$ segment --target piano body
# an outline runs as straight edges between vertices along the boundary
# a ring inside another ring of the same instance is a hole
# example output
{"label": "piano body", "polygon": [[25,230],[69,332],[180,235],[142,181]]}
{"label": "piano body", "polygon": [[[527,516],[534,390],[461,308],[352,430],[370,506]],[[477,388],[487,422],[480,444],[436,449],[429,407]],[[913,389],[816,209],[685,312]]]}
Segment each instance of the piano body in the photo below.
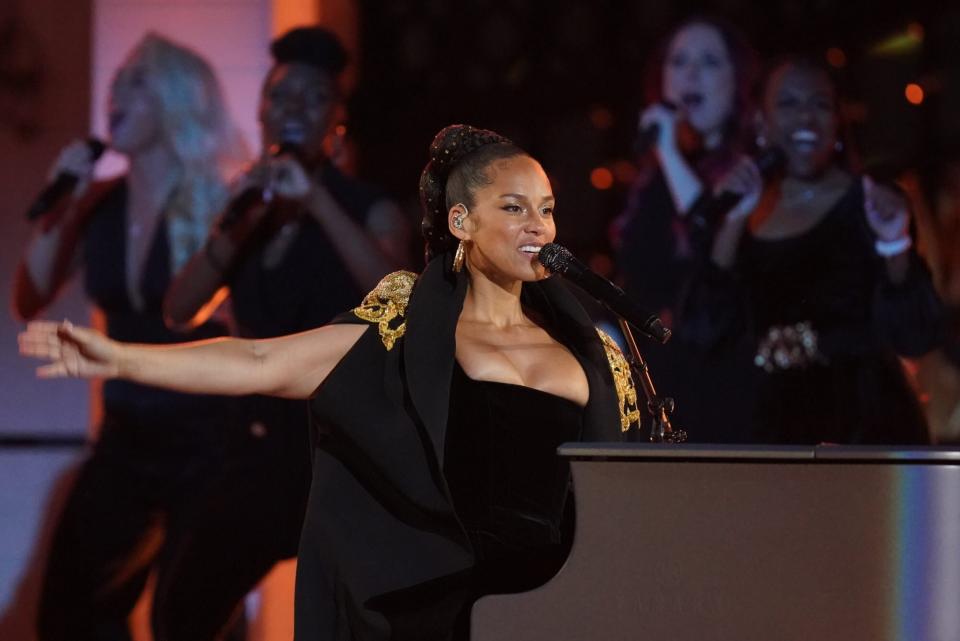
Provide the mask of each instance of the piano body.
{"label": "piano body", "polygon": [[561,572],[540,588],[522,594],[486,596],[477,602],[472,613],[472,641],[960,641],[960,451],[935,448],[900,449],[839,446],[799,447],[745,447],[626,444],[570,444],[559,451],[572,462],[578,523],[571,553]]}

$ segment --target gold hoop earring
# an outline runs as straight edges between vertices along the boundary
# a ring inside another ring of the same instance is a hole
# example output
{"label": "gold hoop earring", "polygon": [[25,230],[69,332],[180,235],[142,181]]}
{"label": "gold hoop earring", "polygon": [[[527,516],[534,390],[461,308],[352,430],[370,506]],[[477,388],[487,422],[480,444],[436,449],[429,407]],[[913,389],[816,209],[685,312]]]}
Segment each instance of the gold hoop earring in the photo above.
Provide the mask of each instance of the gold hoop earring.
{"label": "gold hoop earring", "polygon": [[458,244],[453,260],[452,268],[455,273],[461,272],[465,259],[465,255],[464,242],[461,240]]}

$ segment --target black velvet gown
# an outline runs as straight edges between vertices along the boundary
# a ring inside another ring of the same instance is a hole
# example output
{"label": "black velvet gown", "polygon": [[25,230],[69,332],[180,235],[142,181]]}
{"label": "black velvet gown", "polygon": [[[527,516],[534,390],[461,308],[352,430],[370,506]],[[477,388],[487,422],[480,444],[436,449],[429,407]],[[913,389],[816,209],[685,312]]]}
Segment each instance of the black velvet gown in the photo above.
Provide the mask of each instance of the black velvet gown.
{"label": "black velvet gown", "polygon": [[310,401],[315,441],[312,484],[299,555],[296,600],[296,641],[446,641],[465,638],[470,605],[480,594],[528,589],[551,578],[563,561],[570,541],[567,499],[568,471],[555,454],[556,446],[566,440],[619,441],[635,422],[636,397],[621,354],[600,337],[574,295],[557,279],[525,284],[522,297],[578,361],[587,377],[590,393],[585,407],[529,388],[469,380],[455,362],[455,331],[467,287],[467,275],[449,272],[450,256],[435,258],[419,278],[406,272],[389,276],[352,313],[338,317],[337,322],[368,323],[367,329],[315,392]]}
{"label": "black velvet gown", "polygon": [[571,401],[530,387],[470,379],[455,363],[450,396],[450,409],[445,450],[444,470],[454,507],[471,543],[476,560],[472,573],[465,577],[469,598],[458,622],[457,638],[467,638],[470,602],[485,594],[523,592],[543,584],[559,570],[569,550],[571,524],[563,520],[570,478],[569,466],[556,455],[559,444],[580,439],[582,407]]}
{"label": "black velvet gown", "polygon": [[818,357],[814,363],[762,373],[756,403],[743,408],[754,415],[757,431],[753,440],[764,443],[813,444],[824,442],[870,444],[922,444],[929,441],[925,420],[917,399],[906,378],[897,356],[919,356],[936,345],[942,333],[942,309],[923,260],[911,250],[909,271],[904,283],[891,283],[883,260],[875,253],[873,236],[866,223],[861,182],[855,179],[847,192],[816,225],[802,234],[772,241],[744,233],[734,271],[710,270],[697,283],[699,330],[719,341],[742,314],[758,345],[771,327],[787,327],[806,321],[817,335]]}

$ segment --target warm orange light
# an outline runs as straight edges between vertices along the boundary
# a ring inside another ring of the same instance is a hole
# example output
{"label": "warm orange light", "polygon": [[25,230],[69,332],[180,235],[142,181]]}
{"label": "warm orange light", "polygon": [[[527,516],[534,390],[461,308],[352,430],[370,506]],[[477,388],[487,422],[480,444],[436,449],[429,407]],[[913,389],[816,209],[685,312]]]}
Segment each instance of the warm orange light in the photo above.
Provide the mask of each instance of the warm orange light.
{"label": "warm orange light", "polygon": [[590,176],[590,181],[593,187],[599,190],[606,190],[612,187],[614,179],[611,171],[604,167],[599,167],[592,170]]}
{"label": "warm orange light", "polygon": [[847,62],[847,58],[845,52],[841,49],[837,47],[830,47],[826,53],[826,59],[829,65],[835,68],[841,68],[846,66]]}
{"label": "warm orange light", "polygon": [[277,36],[295,27],[319,23],[321,19],[321,3],[316,0],[274,0],[271,4],[272,14],[272,34]]}
{"label": "warm orange light", "polygon": [[905,89],[905,96],[908,102],[914,105],[920,105],[924,99],[924,92],[922,87],[918,84],[914,83],[909,83]]}

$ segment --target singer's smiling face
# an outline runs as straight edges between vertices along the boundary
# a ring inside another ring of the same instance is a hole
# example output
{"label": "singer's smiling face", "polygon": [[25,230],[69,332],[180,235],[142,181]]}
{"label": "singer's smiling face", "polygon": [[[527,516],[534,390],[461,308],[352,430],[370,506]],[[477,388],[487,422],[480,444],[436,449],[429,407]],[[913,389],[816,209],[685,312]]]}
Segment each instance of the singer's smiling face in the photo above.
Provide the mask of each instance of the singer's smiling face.
{"label": "singer's smiling face", "polygon": [[787,64],[775,70],[771,76],[764,97],[764,125],[766,136],[772,143],[780,146],[787,155],[787,174],[800,178],[814,178],[820,175],[833,163],[838,132],[838,122],[835,91],[828,76],[824,71],[810,67]]}
{"label": "singer's smiling face", "polygon": [[468,235],[466,261],[472,271],[480,271],[493,281],[504,283],[540,280],[547,276],[546,269],[536,260],[539,248],[555,239],[556,231],[553,215],[555,201],[548,177],[539,163],[525,154],[492,162],[484,171],[489,183],[473,192],[474,202],[464,220],[464,229]]}
{"label": "singer's smiling face", "polygon": [[132,63],[120,68],[116,74],[111,85],[109,103],[109,126],[111,147],[118,151],[126,154],[137,153],[159,143],[163,140],[160,99],[154,94],[149,84],[149,74],[145,67],[138,63]]}
{"label": "singer's smiling face", "polygon": [[274,66],[268,75],[262,91],[259,115],[264,150],[268,150],[274,144],[291,143],[303,148],[309,155],[319,155],[322,151],[324,138],[331,123],[337,101],[337,91],[335,79],[328,73],[308,64],[294,62]]}
{"label": "singer's smiling face", "polygon": [[681,110],[690,124],[701,134],[708,135],[720,132],[733,113],[736,87],[734,65],[721,33],[709,24],[693,23],[677,32],[670,43],[662,72],[663,97]]}

